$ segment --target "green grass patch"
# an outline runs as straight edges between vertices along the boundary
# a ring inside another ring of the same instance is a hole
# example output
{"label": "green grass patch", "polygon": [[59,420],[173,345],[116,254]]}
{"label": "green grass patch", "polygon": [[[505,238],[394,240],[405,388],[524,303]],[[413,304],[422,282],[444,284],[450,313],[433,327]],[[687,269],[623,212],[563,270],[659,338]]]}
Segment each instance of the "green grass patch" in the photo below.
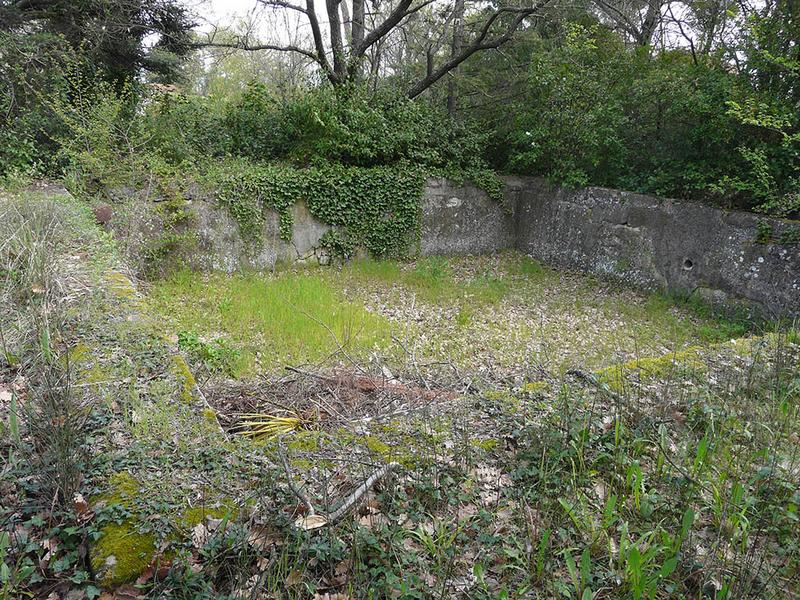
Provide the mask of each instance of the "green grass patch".
{"label": "green grass patch", "polygon": [[261,275],[211,276],[207,277],[184,271],[156,284],[151,294],[154,305],[169,320],[174,332],[197,332],[200,338],[210,338],[215,345],[222,339],[239,351],[230,355],[232,374],[240,375],[278,367],[284,364],[296,364],[321,361],[337,351],[339,344],[347,350],[357,352],[388,344],[391,336],[389,323],[385,318],[367,311],[362,305],[348,301],[328,280],[323,273],[287,272],[274,276]]}
{"label": "green grass patch", "polygon": [[549,272],[547,268],[533,258],[526,256],[522,256],[511,264],[509,270],[512,274],[529,278],[536,278],[546,276]]}

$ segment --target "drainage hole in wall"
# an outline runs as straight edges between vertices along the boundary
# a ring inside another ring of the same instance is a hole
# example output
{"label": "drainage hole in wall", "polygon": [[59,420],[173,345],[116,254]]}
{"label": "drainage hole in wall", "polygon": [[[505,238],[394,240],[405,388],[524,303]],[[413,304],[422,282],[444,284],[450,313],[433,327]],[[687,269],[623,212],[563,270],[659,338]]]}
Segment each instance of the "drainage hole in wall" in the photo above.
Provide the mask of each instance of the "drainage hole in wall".
{"label": "drainage hole in wall", "polygon": [[693,266],[693,262],[690,258],[686,258],[683,263],[683,269],[686,270],[692,270]]}

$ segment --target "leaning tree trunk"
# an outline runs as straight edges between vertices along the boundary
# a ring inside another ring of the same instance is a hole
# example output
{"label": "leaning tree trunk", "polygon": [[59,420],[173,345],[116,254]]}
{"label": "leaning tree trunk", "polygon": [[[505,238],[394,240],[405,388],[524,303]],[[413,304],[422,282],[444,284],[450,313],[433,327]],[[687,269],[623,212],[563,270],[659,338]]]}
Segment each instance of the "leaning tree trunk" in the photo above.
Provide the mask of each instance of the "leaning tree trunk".
{"label": "leaning tree trunk", "polygon": [[[462,52],[463,46],[465,0],[456,0],[454,8],[453,28],[453,32],[451,48],[451,58],[457,56]],[[452,72],[448,82],[447,110],[449,115],[454,116],[456,109],[456,82]],[[427,74],[430,74],[430,66]]]}
{"label": "leaning tree trunk", "polygon": [[649,0],[647,12],[641,28],[640,34],[639,45],[644,46],[648,46],[652,44],[652,40],[658,25],[660,24],[661,16],[662,0]]}

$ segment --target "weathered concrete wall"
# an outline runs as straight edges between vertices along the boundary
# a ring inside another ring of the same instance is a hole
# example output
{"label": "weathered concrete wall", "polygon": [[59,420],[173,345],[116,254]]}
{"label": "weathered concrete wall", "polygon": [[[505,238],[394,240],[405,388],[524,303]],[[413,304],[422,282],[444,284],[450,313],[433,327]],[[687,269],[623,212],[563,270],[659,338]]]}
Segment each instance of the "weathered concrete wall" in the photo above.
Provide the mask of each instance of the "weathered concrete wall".
{"label": "weathered concrete wall", "polygon": [[800,223],[763,218],[749,213],[721,210],[700,204],[667,200],[626,192],[597,188],[570,190],[552,187],[538,179],[507,178],[507,195],[516,205],[516,247],[544,263],[621,280],[642,288],[656,288],[701,295],[708,300],[725,302],[744,301],[771,315],[800,316],[800,244],[757,243],[759,220],[773,228],[772,240],[779,240]]}
{"label": "weathered concrete wall", "polygon": [[444,179],[429,179],[422,202],[421,247],[421,255],[458,254],[474,254],[492,252],[515,247],[515,222],[513,204],[502,204],[490,199],[485,192],[471,185],[458,185]]}
{"label": "weathered concrete wall", "polygon": [[[241,237],[237,224],[227,211],[219,208],[213,200],[198,195],[192,199],[193,228],[197,234],[198,244],[182,257],[183,263],[190,268],[231,272],[242,269],[269,270],[279,263],[296,262],[312,262],[327,263],[330,258],[319,246],[320,238],[331,228],[310,214],[303,203],[293,205],[293,239],[291,243],[280,239],[278,213],[269,212],[261,233],[261,244],[255,249]],[[513,248],[515,244],[515,223],[512,210],[488,198],[485,192],[471,185],[458,185],[444,179],[429,179],[422,202],[420,253],[424,255],[484,253]]]}
{"label": "weathered concrete wall", "polygon": [[197,245],[186,252],[183,261],[185,265],[195,269],[231,272],[238,270],[271,270],[279,263],[301,263],[308,262],[327,263],[329,257],[319,246],[319,240],[331,227],[311,215],[304,203],[295,204],[291,210],[294,224],[292,241],[288,242],[280,238],[280,228],[279,215],[273,211],[268,211],[261,233],[261,243],[255,248],[242,238],[238,225],[228,211],[217,207],[214,202],[206,199],[196,199],[191,206],[193,217],[192,226],[197,235]]}
{"label": "weathered concrete wall", "polygon": [[[570,190],[550,186],[540,179],[508,177],[506,181],[505,201],[500,204],[472,185],[458,185],[443,179],[430,179],[422,200],[421,255],[475,254],[515,248],[549,265],[616,279],[644,289],[662,289],[700,295],[709,300],[729,303],[743,301],[771,315],[800,316],[800,244],[776,243],[790,231],[800,235],[800,223],[769,219],[748,213],[715,209],[701,204],[674,201],[620,191],[597,188]],[[278,214],[268,214],[262,233],[263,244],[255,251],[242,239],[236,222],[210,199],[194,198],[191,205],[199,244],[181,259],[187,266],[231,272],[240,269],[271,269],[279,262],[329,262],[329,257],[319,246],[320,238],[331,228],[313,217],[302,203],[293,207],[294,226],[291,244],[280,239]],[[773,229],[773,242],[757,243],[760,220]]]}

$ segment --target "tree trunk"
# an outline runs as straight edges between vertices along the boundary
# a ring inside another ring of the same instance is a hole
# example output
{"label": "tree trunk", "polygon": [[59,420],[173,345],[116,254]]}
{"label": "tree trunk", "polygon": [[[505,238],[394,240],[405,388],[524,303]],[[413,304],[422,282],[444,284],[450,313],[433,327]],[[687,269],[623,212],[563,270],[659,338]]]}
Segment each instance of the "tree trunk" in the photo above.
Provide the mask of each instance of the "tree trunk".
{"label": "tree trunk", "polygon": [[365,11],[364,0],[352,0],[352,24],[351,47],[352,49],[356,49],[363,43],[365,28]]}
{"label": "tree trunk", "polygon": [[653,36],[660,21],[661,15],[662,0],[649,0],[647,12],[641,28],[640,34],[639,45],[644,46],[649,46],[652,42]]}
{"label": "tree trunk", "polygon": [[342,35],[342,27],[340,18],[339,7],[340,0],[326,0],[326,7],[329,20],[330,36],[331,47],[333,55],[333,70],[339,83],[344,82],[347,78],[347,69],[346,60],[344,54],[344,47]]}
{"label": "tree trunk", "polygon": [[[465,6],[465,0],[455,0],[453,23],[453,32],[451,48],[451,59],[459,55],[463,49],[464,20]],[[456,83],[455,78],[451,75],[448,84],[447,111],[450,116],[454,116],[456,109]],[[428,74],[430,76],[430,68]]]}
{"label": "tree trunk", "polygon": [[351,44],[352,40],[351,33],[352,27],[352,23],[348,8],[347,1],[343,0],[340,4],[341,12],[341,17],[343,25],[344,31],[344,37],[348,44]]}

